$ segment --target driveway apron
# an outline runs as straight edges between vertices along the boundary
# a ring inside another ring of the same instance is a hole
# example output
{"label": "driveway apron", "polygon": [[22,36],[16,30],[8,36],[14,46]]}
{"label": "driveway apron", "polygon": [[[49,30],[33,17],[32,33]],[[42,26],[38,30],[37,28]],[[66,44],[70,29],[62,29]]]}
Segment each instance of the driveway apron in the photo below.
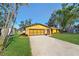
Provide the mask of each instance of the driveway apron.
{"label": "driveway apron", "polygon": [[57,38],[53,38],[46,36],[30,36],[30,42],[32,51],[32,55],[35,56],[78,56],[79,54],[79,45],[77,45],[67,42],[61,40],[55,39]]}

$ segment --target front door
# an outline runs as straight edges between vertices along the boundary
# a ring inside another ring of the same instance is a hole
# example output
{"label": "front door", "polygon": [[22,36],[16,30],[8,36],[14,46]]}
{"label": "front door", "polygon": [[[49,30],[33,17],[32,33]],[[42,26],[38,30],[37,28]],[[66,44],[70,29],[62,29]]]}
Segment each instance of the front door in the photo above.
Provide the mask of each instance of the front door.
{"label": "front door", "polygon": [[47,29],[47,34],[50,35],[50,29]]}

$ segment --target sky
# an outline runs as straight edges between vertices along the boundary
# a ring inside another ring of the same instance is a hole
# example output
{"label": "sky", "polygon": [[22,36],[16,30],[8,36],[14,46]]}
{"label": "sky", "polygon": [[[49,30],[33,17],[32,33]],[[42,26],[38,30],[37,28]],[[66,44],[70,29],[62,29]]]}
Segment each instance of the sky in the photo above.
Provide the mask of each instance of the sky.
{"label": "sky", "polygon": [[61,4],[55,3],[30,3],[26,6],[22,6],[18,9],[18,13],[15,25],[16,28],[20,28],[19,27],[20,22],[26,20],[27,19],[31,19],[32,20],[32,24],[36,23],[40,23],[43,24],[47,23],[50,17],[52,12],[58,9],[61,9]]}

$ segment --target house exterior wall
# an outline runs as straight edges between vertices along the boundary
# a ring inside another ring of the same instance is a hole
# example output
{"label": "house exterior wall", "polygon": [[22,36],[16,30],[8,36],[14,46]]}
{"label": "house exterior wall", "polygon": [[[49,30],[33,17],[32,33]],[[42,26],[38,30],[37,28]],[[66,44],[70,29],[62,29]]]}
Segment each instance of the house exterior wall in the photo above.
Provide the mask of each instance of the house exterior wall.
{"label": "house exterior wall", "polygon": [[58,33],[59,33],[59,30],[57,29],[51,29],[51,34]]}
{"label": "house exterior wall", "polygon": [[[28,35],[29,35],[29,31],[35,29],[33,30],[41,30],[41,29],[45,30],[45,34],[46,34],[50,35],[54,33],[59,33],[59,30],[55,28],[51,28],[38,24],[36,25],[30,26],[25,29],[25,34]],[[48,28],[49,30],[50,33],[48,34]],[[39,32],[40,32],[41,31],[39,31]]]}
{"label": "house exterior wall", "polygon": [[28,35],[29,35],[29,29],[27,27],[25,30],[25,34]]}
{"label": "house exterior wall", "polygon": [[47,32],[48,27],[46,27],[42,25],[35,25],[33,26],[28,27],[24,30],[27,32],[24,33],[29,35],[29,30],[32,29],[44,29],[46,34]]}

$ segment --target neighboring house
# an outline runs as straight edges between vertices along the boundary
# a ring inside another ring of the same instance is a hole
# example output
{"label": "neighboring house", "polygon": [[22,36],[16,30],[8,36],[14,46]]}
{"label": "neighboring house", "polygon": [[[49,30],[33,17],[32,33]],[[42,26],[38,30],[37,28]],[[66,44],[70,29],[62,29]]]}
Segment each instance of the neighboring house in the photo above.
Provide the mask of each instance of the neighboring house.
{"label": "neighboring house", "polygon": [[59,33],[59,29],[58,29],[54,27],[49,27],[45,25],[41,24],[33,24],[31,25],[26,27],[25,32],[26,35],[50,35],[54,33]]}

